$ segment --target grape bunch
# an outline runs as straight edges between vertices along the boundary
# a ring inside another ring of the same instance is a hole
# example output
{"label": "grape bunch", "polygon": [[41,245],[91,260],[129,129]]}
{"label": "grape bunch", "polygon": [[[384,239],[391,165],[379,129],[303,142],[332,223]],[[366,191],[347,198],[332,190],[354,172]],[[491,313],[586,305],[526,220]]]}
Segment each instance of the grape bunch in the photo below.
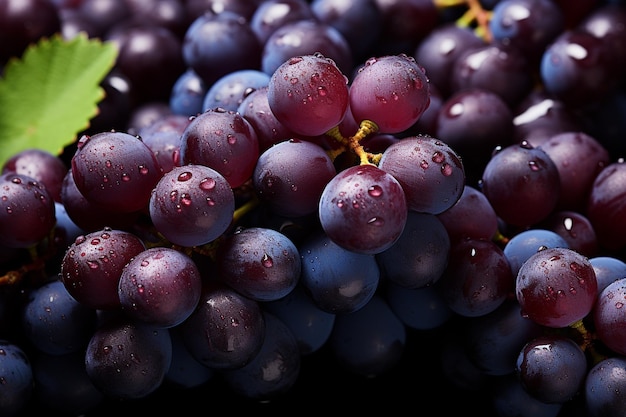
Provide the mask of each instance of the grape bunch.
{"label": "grape bunch", "polygon": [[104,416],[122,412],[154,412],[173,404],[186,415],[214,405],[238,411],[326,411],[335,402],[358,413],[374,406],[434,407],[440,415],[472,411],[484,416],[623,417],[626,412],[626,162],[626,3],[619,0],[157,0],[0,0],[0,69],[37,40],[59,33],[68,40],[81,33],[115,44],[119,53],[114,66],[101,82],[105,95],[89,125],[57,155],[34,147],[13,154],[0,169],[0,415]]}

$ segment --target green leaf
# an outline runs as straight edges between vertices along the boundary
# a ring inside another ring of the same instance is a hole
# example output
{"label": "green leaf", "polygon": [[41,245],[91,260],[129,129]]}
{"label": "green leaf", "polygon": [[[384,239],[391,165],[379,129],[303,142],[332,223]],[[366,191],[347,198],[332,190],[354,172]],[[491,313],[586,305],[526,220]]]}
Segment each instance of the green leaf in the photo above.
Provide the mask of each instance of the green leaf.
{"label": "green leaf", "polygon": [[78,133],[89,127],[89,122],[98,112],[98,104],[106,95],[100,83],[113,67],[117,56],[117,48],[112,44],[89,38],[84,34],[78,35],[70,40],[66,40],[59,34],[42,40],[26,49],[21,59],[10,60],[4,68],[4,78],[0,80],[0,166],[16,153],[29,148],[39,148],[60,156],[64,148],[75,141]]}

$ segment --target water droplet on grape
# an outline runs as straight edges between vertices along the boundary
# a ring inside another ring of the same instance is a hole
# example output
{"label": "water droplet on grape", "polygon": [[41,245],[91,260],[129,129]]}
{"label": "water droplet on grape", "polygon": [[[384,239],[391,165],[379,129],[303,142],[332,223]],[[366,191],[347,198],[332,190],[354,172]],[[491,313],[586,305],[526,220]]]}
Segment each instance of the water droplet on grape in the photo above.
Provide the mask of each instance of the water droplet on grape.
{"label": "water droplet on grape", "polygon": [[441,163],[445,161],[445,156],[442,152],[438,151],[435,151],[432,156],[432,161],[436,163]]}
{"label": "water droplet on grape", "polygon": [[190,180],[192,177],[192,173],[188,171],[185,171],[178,175],[178,181],[183,182]]}
{"label": "water droplet on grape", "polygon": [[540,170],[540,168],[536,161],[529,161],[528,164],[531,170],[536,172]]}
{"label": "water droplet on grape", "polygon": [[385,222],[383,218],[376,216],[378,217],[374,217],[368,220],[367,223],[369,225],[380,227],[384,226]]}
{"label": "water droplet on grape", "polygon": [[380,197],[383,193],[383,188],[378,185],[372,185],[368,190],[368,194],[373,197]]}
{"label": "water droplet on grape", "polygon": [[214,189],[216,185],[216,183],[215,179],[211,178],[204,178],[199,184],[200,189],[207,191]]}
{"label": "water droplet on grape", "polygon": [[444,176],[448,176],[452,175],[452,167],[451,165],[447,163],[443,163],[441,167],[441,171]]}
{"label": "water droplet on grape", "polygon": [[296,57],[292,57],[288,59],[287,63],[290,65],[293,65],[298,63],[304,60],[302,59],[304,58],[297,56]]}
{"label": "water droplet on grape", "polygon": [[186,193],[182,193],[180,201],[182,205],[189,206],[192,204],[192,200],[190,195]]}
{"label": "water droplet on grape", "polygon": [[99,264],[95,261],[87,261],[87,264],[90,269],[94,269],[94,270],[99,268]]}
{"label": "water droplet on grape", "polygon": [[262,258],[261,262],[264,267],[269,268],[273,266],[273,260],[268,254],[264,254]]}

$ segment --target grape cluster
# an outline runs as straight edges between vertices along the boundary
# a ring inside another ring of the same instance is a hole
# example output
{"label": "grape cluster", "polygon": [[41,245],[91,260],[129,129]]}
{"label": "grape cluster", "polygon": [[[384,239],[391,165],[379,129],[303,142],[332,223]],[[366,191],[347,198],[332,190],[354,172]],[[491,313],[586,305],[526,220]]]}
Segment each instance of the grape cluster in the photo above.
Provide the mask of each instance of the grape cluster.
{"label": "grape cluster", "polygon": [[0,191],[0,415],[103,416],[118,412],[155,412],[172,405],[184,413],[214,405],[240,411],[327,410],[338,403],[357,412],[375,406],[437,409],[437,415],[473,411],[485,416],[623,417],[626,412],[626,129],[626,3],[619,0],[253,0],[0,0],[0,65],[21,54],[29,44],[58,32],[69,39],[81,32],[117,45],[119,53],[114,67],[101,83],[106,94],[89,126],[58,155],[31,148],[14,155],[1,168]]}

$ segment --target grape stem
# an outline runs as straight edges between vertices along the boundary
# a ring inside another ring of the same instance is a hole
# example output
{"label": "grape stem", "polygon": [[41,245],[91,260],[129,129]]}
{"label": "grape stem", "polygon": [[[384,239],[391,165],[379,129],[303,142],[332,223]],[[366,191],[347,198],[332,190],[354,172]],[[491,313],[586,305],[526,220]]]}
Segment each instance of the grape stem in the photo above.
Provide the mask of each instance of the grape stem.
{"label": "grape stem", "polygon": [[486,10],[481,5],[480,0],[433,0],[436,7],[440,9],[452,7],[465,6],[468,8],[463,15],[456,20],[457,25],[463,27],[475,27],[475,33],[487,42],[491,42],[493,38],[489,26],[489,21],[492,15],[492,11]]}
{"label": "grape stem", "polygon": [[342,146],[335,150],[329,152],[329,156],[334,160],[339,155],[348,149],[358,156],[361,165],[377,165],[382,157],[380,153],[376,154],[365,151],[361,143],[363,139],[372,134],[377,133],[379,129],[377,124],[370,120],[364,120],[360,122],[359,128],[355,134],[347,138],[342,135],[337,125],[325,133],[339,142]]}

